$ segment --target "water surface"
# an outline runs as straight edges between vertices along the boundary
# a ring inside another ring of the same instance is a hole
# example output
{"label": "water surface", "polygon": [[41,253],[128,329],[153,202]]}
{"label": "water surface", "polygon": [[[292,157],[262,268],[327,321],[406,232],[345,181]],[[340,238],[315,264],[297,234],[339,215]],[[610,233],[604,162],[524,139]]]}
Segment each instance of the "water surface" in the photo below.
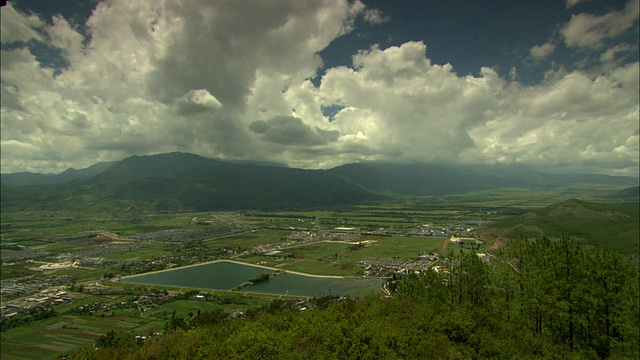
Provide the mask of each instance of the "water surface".
{"label": "water surface", "polygon": [[[205,264],[179,268],[121,278],[119,282],[139,284],[223,290],[229,290],[261,274],[274,272],[273,269],[265,268],[225,261],[221,261]],[[240,291],[258,293],[299,295],[304,296],[345,295],[366,291],[377,291],[383,282],[379,279],[361,278],[342,278],[314,277],[291,273],[285,273],[263,282],[243,287]]]}

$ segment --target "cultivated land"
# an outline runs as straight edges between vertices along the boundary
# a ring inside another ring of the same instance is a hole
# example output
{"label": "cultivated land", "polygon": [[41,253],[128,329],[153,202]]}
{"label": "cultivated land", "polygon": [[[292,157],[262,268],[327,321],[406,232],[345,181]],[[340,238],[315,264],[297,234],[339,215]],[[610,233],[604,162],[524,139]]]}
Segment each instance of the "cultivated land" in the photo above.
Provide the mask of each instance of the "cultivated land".
{"label": "cultivated land", "polygon": [[[170,288],[112,282],[119,277],[224,259],[315,275],[388,277],[402,271],[419,270],[437,265],[446,252],[490,252],[509,237],[532,234],[534,236],[576,235],[590,245],[605,246],[629,252],[628,237],[634,230],[637,235],[637,205],[618,210],[606,194],[616,190],[611,188],[571,188],[543,192],[515,188],[479,191],[457,196],[423,196],[393,202],[355,206],[339,211],[146,212],[126,208],[93,211],[2,211],[2,359],[56,358],[60,353],[69,353],[111,331],[128,331],[141,337],[163,332],[165,323],[173,317],[190,317],[201,311],[222,310],[231,314],[267,304],[278,297],[225,290]],[[564,220],[556,217],[549,222],[545,216],[571,215],[570,211],[543,210],[574,197],[585,201],[608,201],[610,205],[595,206],[583,204],[578,214],[581,220],[569,220],[570,228],[561,227]],[[605,224],[617,219],[625,220],[624,234],[604,242],[601,238],[609,233]],[[450,242],[451,237],[475,238],[479,241]],[[600,229],[586,230],[594,221],[584,217],[592,216]],[[543,224],[551,224],[548,229],[538,223],[527,223],[534,216]],[[53,313],[36,313],[35,309],[53,309]],[[628,220],[635,220],[635,229]]]}

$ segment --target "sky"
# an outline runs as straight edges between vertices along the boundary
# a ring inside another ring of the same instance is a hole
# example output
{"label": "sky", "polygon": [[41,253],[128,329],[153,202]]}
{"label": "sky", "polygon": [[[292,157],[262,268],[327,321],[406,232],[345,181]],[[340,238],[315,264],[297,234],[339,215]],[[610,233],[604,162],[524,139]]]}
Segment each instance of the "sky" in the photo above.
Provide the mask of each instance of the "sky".
{"label": "sky", "polygon": [[82,169],[100,161],[120,160],[130,156],[182,151],[218,159],[280,162],[296,168],[325,169],[348,163],[371,161],[391,163],[524,164],[549,171],[596,173],[639,177],[639,0],[486,0],[354,0],[236,0],[14,1],[1,8],[1,127],[0,160],[2,174],[20,172],[58,173],[70,168]]}

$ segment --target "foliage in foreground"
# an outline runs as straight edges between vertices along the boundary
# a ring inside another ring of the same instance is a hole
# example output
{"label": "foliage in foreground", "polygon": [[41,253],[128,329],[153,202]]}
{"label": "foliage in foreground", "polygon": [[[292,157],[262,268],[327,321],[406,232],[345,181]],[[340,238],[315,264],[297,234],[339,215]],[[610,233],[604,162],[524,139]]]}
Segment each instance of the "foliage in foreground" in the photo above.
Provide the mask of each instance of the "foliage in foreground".
{"label": "foliage in foreground", "polygon": [[419,275],[411,275],[390,284],[396,290],[394,299],[367,298],[358,303],[352,300],[319,302],[315,310],[301,312],[278,300],[239,319],[229,319],[221,313],[204,313],[189,319],[170,319],[166,333],[139,344],[121,335],[112,334],[85,348],[73,357],[80,359],[202,359],[232,358],[269,359],[405,359],[418,358],[451,359],[486,358],[617,359],[638,358],[638,268],[618,254],[606,250],[588,251],[568,239],[555,242],[543,239],[537,241],[519,240],[509,245],[487,265],[474,254],[466,253],[445,258],[440,272],[429,271]]}

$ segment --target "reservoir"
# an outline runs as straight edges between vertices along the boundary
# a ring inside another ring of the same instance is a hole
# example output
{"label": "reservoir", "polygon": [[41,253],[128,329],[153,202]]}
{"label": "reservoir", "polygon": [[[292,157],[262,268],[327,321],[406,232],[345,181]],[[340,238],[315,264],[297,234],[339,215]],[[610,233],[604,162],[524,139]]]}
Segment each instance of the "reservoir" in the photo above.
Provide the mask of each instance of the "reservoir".
{"label": "reservoir", "polygon": [[[123,278],[117,281],[125,283],[206,289],[214,290],[230,290],[261,274],[274,273],[273,269],[226,261],[219,261],[210,263],[167,270]],[[379,291],[383,281],[382,279],[339,277],[320,277],[304,275],[296,273],[285,273],[265,281],[243,287],[238,291],[281,295],[316,296],[336,295],[340,296],[349,295],[359,295]]]}

